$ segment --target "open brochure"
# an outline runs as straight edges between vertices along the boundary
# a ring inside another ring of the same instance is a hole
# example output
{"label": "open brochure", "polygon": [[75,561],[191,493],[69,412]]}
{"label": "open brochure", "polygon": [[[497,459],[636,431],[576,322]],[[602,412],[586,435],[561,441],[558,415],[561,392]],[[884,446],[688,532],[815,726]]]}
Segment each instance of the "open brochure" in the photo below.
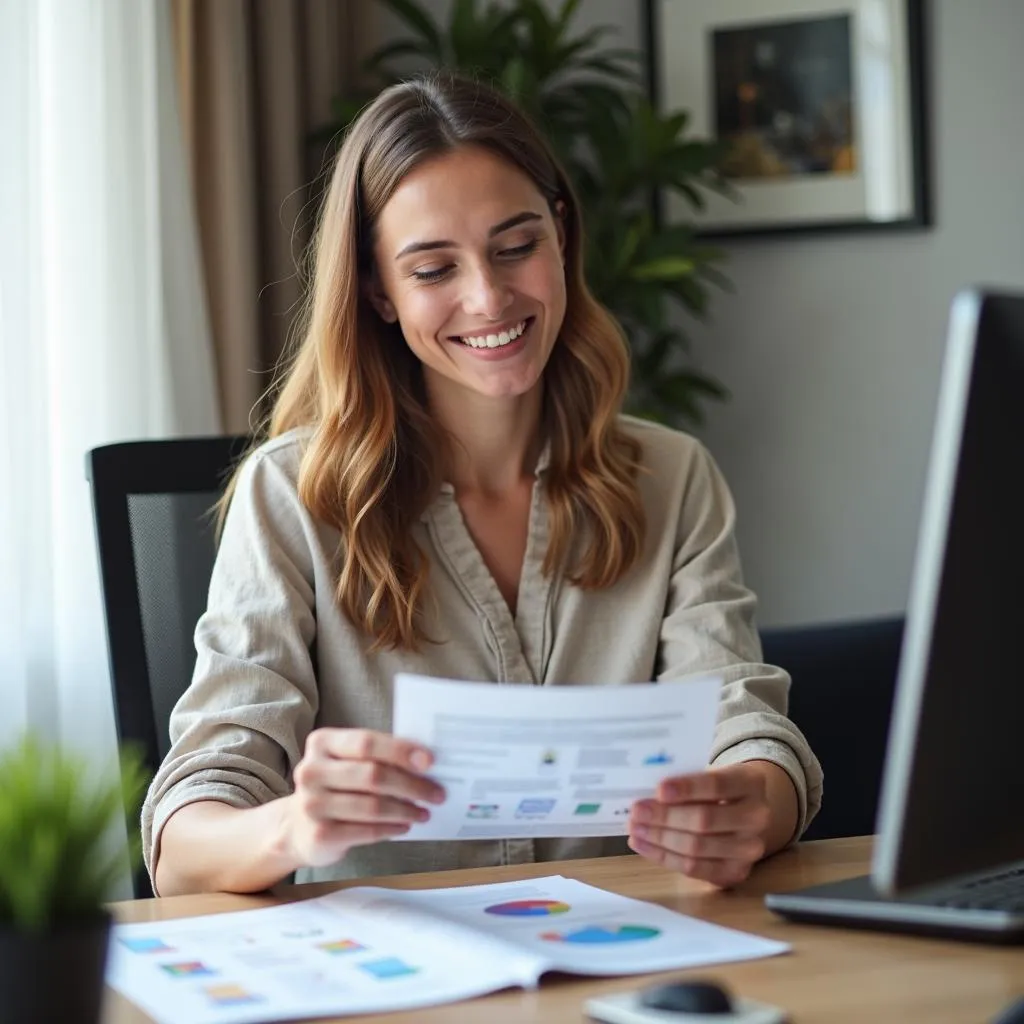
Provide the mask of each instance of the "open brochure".
{"label": "open brochure", "polygon": [[437,758],[430,774],[446,788],[447,800],[440,806],[430,806],[430,821],[415,824],[396,840],[537,838],[626,835],[631,805],[638,799],[653,796],[660,780],[705,769],[710,758],[722,684],[720,677],[695,677],[663,684],[637,683],[619,686],[528,686],[452,681],[401,673],[396,677],[393,733],[426,744]]}
{"label": "open brochure", "polygon": [[788,951],[787,945],[718,926],[556,875],[524,881],[416,891],[369,887],[354,888],[302,902],[263,909],[119,926],[113,929],[107,981],[160,1024],[239,1024],[410,1009],[465,999],[511,986],[534,988],[545,971],[601,976],[628,975],[764,957]]}

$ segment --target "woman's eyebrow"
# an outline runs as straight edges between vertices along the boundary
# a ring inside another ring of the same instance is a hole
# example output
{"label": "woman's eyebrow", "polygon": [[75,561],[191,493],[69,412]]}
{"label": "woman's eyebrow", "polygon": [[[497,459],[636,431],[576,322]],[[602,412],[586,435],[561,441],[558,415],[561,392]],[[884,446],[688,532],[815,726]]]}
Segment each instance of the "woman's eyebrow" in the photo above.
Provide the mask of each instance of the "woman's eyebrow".
{"label": "woman's eyebrow", "polygon": [[[493,237],[521,224],[542,219],[540,214],[532,211],[523,211],[506,219],[491,227],[488,231],[488,237]],[[413,241],[402,248],[395,256],[396,260],[408,255],[419,252],[454,247],[456,243],[450,240]]]}

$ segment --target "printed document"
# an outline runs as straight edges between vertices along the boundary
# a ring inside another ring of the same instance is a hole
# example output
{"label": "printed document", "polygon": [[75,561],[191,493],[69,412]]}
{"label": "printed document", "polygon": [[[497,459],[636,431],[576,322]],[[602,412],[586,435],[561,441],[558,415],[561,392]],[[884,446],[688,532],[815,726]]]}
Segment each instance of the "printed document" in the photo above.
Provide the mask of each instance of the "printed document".
{"label": "printed document", "polygon": [[566,686],[544,687],[451,681],[400,673],[396,678],[393,734],[420,742],[434,752],[436,760],[429,774],[447,789],[445,804],[429,806],[431,820],[415,825],[397,840],[586,837],[626,835],[629,811],[635,800],[653,796],[661,779],[706,769],[710,758],[722,680],[714,676],[660,684],[641,683],[618,686]]}
{"label": "printed document", "polygon": [[106,981],[160,1024],[246,1024],[419,1008],[469,998],[508,987],[534,988],[546,970],[596,976],[628,975],[758,958],[785,952],[789,946],[678,914],[660,906],[628,898],[559,875],[524,881],[415,891],[363,886],[300,902],[261,909],[114,926]]}

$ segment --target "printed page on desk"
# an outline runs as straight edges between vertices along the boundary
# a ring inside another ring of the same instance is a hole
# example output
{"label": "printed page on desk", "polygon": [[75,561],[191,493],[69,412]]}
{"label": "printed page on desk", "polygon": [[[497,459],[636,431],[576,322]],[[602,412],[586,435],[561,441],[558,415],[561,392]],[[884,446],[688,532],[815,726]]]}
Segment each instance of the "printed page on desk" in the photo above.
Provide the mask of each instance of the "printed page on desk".
{"label": "printed page on desk", "polygon": [[628,975],[756,958],[785,952],[789,946],[708,923],[559,876],[524,881],[416,891],[361,886],[288,906],[114,927],[107,980],[160,1024],[246,1024],[408,1009],[461,1000],[511,986],[534,987],[546,970],[598,976]]}
{"label": "printed page on desk", "polygon": [[520,951],[534,953],[545,969],[595,976],[627,975],[754,959],[788,952],[789,945],[730,929],[671,911],[658,905],[631,899],[560,875],[526,881],[444,889],[390,893],[389,900],[426,907],[478,932],[486,932]]}
{"label": "printed page on desk", "polygon": [[106,981],[160,1024],[246,1024],[411,1009],[457,1001],[515,985],[533,986],[544,967],[542,959],[531,951],[508,946],[499,939],[417,906],[395,903],[396,890],[362,888],[277,907],[115,927],[112,932]]}
{"label": "printed page on desk", "polygon": [[400,673],[395,679],[394,734],[419,741],[433,750],[437,760],[430,774],[448,790],[444,805],[430,806],[431,820],[414,826],[396,841],[433,839],[530,838],[626,835],[629,809],[635,800],[653,795],[661,779],[704,769],[708,765],[718,713],[721,682],[719,677],[702,677],[661,684],[640,683],[617,686],[518,686],[452,681]]}

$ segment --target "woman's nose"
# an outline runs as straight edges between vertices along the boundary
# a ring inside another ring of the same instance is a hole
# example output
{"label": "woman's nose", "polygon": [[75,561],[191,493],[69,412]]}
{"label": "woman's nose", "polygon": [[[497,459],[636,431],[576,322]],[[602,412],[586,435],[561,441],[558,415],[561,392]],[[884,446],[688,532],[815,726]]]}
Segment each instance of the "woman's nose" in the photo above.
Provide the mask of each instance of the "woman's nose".
{"label": "woman's nose", "polygon": [[502,279],[500,273],[488,268],[476,272],[471,279],[464,300],[464,307],[469,314],[497,321],[509,307],[513,299],[513,292]]}

